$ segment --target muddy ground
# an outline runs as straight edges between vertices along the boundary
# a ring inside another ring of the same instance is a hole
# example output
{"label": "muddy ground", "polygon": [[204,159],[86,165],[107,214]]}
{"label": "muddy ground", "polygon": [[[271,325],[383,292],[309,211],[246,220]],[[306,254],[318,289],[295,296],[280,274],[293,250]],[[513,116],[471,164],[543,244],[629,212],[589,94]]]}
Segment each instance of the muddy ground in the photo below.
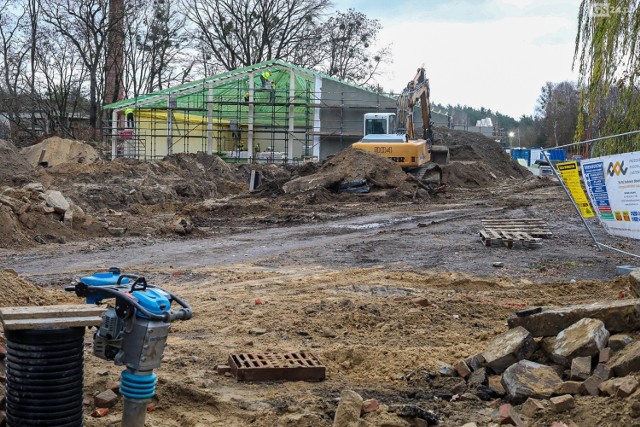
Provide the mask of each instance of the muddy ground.
{"label": "muddy ground", "polygon": [[[628,279],[616,275],[616,265],[632,264],[634,259],[613,251],[597,251],[558,183],[553,179],[532,177],[510,164],[512,177],[501,169],[488,179],[488,162],[466,154],[451,167],[463,169],[466,161],[478,170],[473,182],[451,184],[445,192],[416,199],[412,191],[378,187],[368,194],[336,194],[328,187],[290,195],[279,190],[283,182],[323,170],[274,171],[263,192],[249,193],[244,186],[219,186],[211,194],[168,205],[145,203],[123,205],[113,214],[93,199],[83,207],[89,215],[123,215],[147,226],[146,231],[117,237],[74,230],[63,244],[52,239],[44,245],[6,245],[0,252],[0,268],[13,269],[20,277],[5,272],[1,280],[17,284],[3,291],[3,305],[79,302],[77,298],[61,291],[71,280],[113,266],[144,275],[150,281],[185,298],[194,308],[194,319],[174,324],[159,375],[158,393],[147,416],[147,426],[167,427],[244,426],[331,426],[341,391],[348,388],[382,403],[379,411],[363,416],[366,426],[409,426],[418,424],[393,412],[401,403],[436,412],[442,426],[459,426],[472,421],[481,426],[493,425],[499,400],[451,399],[451,390],[460,380],[431,375],[441,362],[453,363],[484,350],[491,338],[507,329],[506,318],[520,308],[537,305],[562,305],[628,297]],[[312,352],[327,368],[327,379],[321,382],[243,383],[215,371],[231,353],[300,352]],[[549,426],[555,420],[578,426],[632,426],[640,423],[631,407],[632,399],[578,396],[576,408],[558,415],[548,411],[536,419],[524,419],[529,426]],[[483,218],[542,218],[554,234],[539,249],[483,245],[478,234]],[[87,399],[117,383],[122,368],[91,356],[89,347],[86,354],[85,390]],[[177,213],[193,220],[194,231],[185,236],[155,232]],[[86,427],[119,426],[122,408],[120,402],[103,418],[91,418],[92,406],[87,407]],[[599,238],[621,249],[639,253],[638,242],[609,238],[596,222],[589,222]],[[46,172],[51,184],[70,192],[74,186],[72,175]],[[139,177],[133,176],[116,188],[132,185]],[[26,288],[24,278],[40,287]],[[74,185],[83,189],[82,179]]]}

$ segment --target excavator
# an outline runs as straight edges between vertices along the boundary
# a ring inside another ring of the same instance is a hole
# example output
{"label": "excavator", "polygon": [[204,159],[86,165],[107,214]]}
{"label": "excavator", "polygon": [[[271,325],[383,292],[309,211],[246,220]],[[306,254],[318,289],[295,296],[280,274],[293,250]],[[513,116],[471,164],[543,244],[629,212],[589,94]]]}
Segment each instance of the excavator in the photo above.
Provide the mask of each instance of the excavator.
{"label": "excavator", "polygon": [[[353,144],[354,148],[377,153],[394,161],[420,181],[439,184],[442,178],[442,172],[438,164],[445,164],[449,162],[449,147],[433,145],[433,134],[429,99],[430,91],[429,82],[425,75],[425,70],[422,66],[417,72],[414,78],[397,98],[397,125],[395,113],[368,113],[364,115],[364,136],[360,141]],[[423,135],[421,139],[416,138],[414,127],[413,113],[414,107],[419,100],[421,106]]]}

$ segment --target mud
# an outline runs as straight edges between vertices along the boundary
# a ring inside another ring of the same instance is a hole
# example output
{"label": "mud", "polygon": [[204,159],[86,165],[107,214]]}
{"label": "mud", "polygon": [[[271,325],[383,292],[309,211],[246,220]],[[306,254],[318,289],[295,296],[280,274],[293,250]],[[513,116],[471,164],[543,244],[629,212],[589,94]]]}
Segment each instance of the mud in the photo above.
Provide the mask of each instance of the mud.
{"label": "mud", "polygon": [[[437,413],[442,426],[459,426],[472,421],[483,427],[496,423],[498,400],[451,399],[451,390],[459,380],[433,375],[441,362],[451,363],[482,351],[492,338],[507,329],[506,320],[515,310],[534,305],[563,305],[629,297],[628,280],[615,274],[615,266],[634,262],[620,253],[597,251],[559,185],[553,179],[534,177],[492,154],[493,148],[463,141],[470,136],[451,133],[454,160],[445,172],[450,181],[445,192],[434,197],[414,199],[401,171],[367,169],[366,156],[344,153],[361,161],[356,165],[341,163],[338,155],[322,166],[227,165],[205,155],[182,155],[151,163],[124,161],[41,170],[31,179],[60,190],[85,210],[95,224],[125,225],[129,230],[121,236],[78,228],[64,243],[53,240],[45,244],[5,243],[0,251],[0,268],[11,268],[21,276],[0,269],[0,283],[7,284],[5,304],[35,304],[81,301],[61,290],[74,279],[113,266],[138,274],[186,299],[194,307],[194,320],[174,323],[159,375],[158,389],[145,425],[167,427],[182,426],[331,426],[341,391],[348,388],[382,403],[380,410],[363,416],[365,426],[415,426],[397,405],[410,405]],[[296,382],[240,383],[216,372],[216,365],[225,363],[230,352],[289,352],[302,350],[315,354],[327,367],[327,380],[318,383]],[[556,421],[583,426],[635,425],[633,400],[578,396],[576,408],[559,415],[548,410],[538,418],[525,420],[529,426],[547,426]],[[478,232],[483,218],[542,218],[554,234],[539,249],[483,245]],[[369,195],[336,194],[331,186],[286,194],[283,185],[296,179],[332,175],[340,168],[340,179],[367,176],[380,183]],[[122,368],[92,356],[86,348],[85,398],[91,403],[93,396],[117,383]],[[92,404],[87,405],[85,425],[92,427],[119,426],[123,408],[121,401],[103,418],[91,418]],[[610,239],[596,222],[589,222],[599,239],[632,252],[640,252],[638,242]],[[261,191],[248,193],[247,180],[252,167],[259,167],[266,181]],[[177,218],[189,218],[196,228],[189,234],[177,236],[167,227]],[[151,199],[137,194],[153,189]],[[255,328],[266,330],[262,335],[251,334]],[[25,227],[18,221],[16,233]]]}

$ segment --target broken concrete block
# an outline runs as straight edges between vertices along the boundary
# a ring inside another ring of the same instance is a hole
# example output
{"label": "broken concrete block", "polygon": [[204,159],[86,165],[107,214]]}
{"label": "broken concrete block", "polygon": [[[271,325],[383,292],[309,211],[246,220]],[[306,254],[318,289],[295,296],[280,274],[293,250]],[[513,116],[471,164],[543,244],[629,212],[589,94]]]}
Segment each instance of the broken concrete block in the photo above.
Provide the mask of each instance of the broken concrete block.
{"label": "broken concrete block", "polygon": [[62,194],[60,191],[54,190],[47,190],[43,195],[44,200],[48,206],[53,207],[57,213],[63,213],[70,208],[70,204]]}
{"label": "broken concrete block", "polygon": [[624,398],[630,396],[637,389],[639,384],[636,378],[632,376],[628,376],[623,378],[623,382],[619,386],[615,396],[619,398]]}
{"label": "broken concrete block", "polygon": [[586,318],[580,320],[559,333],[556,337],[553,353],[551,355],[554,361],[565,366],[570,366],[573,359],[577,357],[591,357],[597,355],[601,349],[605,348],[609,337],[609,333],[602,321],[597,319]]}
{"label": "broken concrete block", "polygon": [[363,404],[363,399],[359,394],[351,390],[343,390],[341,394],[340,399],[335,415],[333,425],[335,427],[346,427],[351,425],[357,423],[360,418],[360,416]]}
{"label": "broken concrete block", "polygon": [[112,408],[116,403],[118,399],[118,395],[110,389],[104,391],[96,396],[95,395],[94,402],[95,406],[99,408]]}
{"label": "broken concrete block", "polygon": [[605,364],[600,362],[594,370],[593,374],[597,376],[603,380],[606,380],[612,377],[613,373],[612,373],[610,368]]}
{"label": "broken concrete block", "polygon": [[622,350],[625,347],[633,341],[633,339],[630,335],[626,334],[615,334],[610,336],[608,343],[608,347],[609,347],[615,352]]}
{"label": "broken concrete block", "polygon": [[598,388],[604,394],[608,396],[614,396],[619,398],[623,398],[628,396],[634,392],[638,387],[638,381],[632,376],[626,376],[626,377],[610,379],[601,383]]}
{"label": "broken concrete block", "polygon": [[464,360],[459,360],[454,366],[455,369],[460,377],[467,379],[471,375],[471,371],[470,369]]}
{"label": "broken concrete block", "polygon": [[613,358],[609,361],[608,365],[617,377],[622,377],[634,372],[640,371],[640,341],[637,341],[629,345],[619,352],[615,354]]}
{"label": "broken concrete block", "polygon": [[619,332],[632,331],[640,328],[640,299],[624,299],[620,300],[601,302],[590,304],[574,305],[562,307],[551,307],[543,309],[542,312],[523,317],[512,316],[508,320],[508,324],[511,329],[521,325],[535,336],[555,336],[563,330],[584,318],[591,318],[603,321],[607,330],[612,333]]}
{"label": "broken concrete block", "polygon": [[473,372],[469,378],[468,383],[469,387],[477,387],[481,385],[485,385],[487,382],[487,373],[485,368],[481,368]]}
{"label": "broken concrete block", "polygon": [[564,412],[571,409],[575,407],[575,400],[571,394],[567,394],[560,396],[550,398],[551,407],[554,411],[559,413]]}
{"label": "broken concrete block", "polygon": [[583,383],[579,381],[565,381],[557,387],[554,391],[554,395],[563,395],[568,394],[575,395],[581,393],[582,385]]}
{"label": "broken concrete block", "polygon": [[477,370],[481,368],[482,368],[485,361],[481,353],[473,356],[469,358],[465,361],[469,368],[473,371]]}
{"label": "broken concrete block", "polygon": [[521,327],[516,327],[508,331],[493,338],[486,351],[482,353],[486,364],[491,370],[497,374],[501,373],[510,366],[519,361],[529,357],[537,350],[537,344],[531,334],[525,329]]}
{"label": "broken concrete block", "polygon": [[603,381],[599,376],[593,375],[582,383],[581,394],[587,394],[593,396],[598,396],[600,393],[599,386]]}
{"label": "broken concrete block", "polygon": [[562,381],[553,368],[526,360],[523,360],[507,368],[502,377],[502,383],[511,401],[517,403],[522,402],[529,397],[540,398],[548,398],[552,396],[554,391],[562,382]]}
{"label": "broken concrete block", "polygon": [[521,413],[526,416],[532,418],[541,412],[545,411],[545,406],[543,401],[533,398],[528,398],[522,405],[521,409]]}
{"label": "broken concrete block", "polygon": [[577,357],[572,360],[571,365],[571,373],[570,377],[572,381],[583,381],[587,379],[591,374],[591,365],[592,361],[591,357]]}

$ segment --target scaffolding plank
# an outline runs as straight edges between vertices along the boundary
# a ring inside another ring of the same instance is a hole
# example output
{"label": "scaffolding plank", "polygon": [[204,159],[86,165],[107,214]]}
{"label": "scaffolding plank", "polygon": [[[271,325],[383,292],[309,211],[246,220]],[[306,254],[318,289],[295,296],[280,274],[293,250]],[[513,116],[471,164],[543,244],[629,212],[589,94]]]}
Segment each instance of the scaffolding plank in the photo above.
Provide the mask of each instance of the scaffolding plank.
{"label": "scaffolding plank", "polygon": [[277,380],[300,381],[320,381],[326,378],[326,369],[313,354],[304,352],[294,352],[292,353],[266,353],[262,354],[250,353],[242,353],[230,354],[228,358],[228,363],[232,373],[238,381],[273,381]]}
{"label": "scaffolding plank", "polygon": [[91,305],[82,304],[77,305],[38,306],[22,307],[4,307],[0,308],[0,319],[5,330],[44,329],[56,329],[70,327],[97,326],[101,324],[102,318],[105,308]]}

